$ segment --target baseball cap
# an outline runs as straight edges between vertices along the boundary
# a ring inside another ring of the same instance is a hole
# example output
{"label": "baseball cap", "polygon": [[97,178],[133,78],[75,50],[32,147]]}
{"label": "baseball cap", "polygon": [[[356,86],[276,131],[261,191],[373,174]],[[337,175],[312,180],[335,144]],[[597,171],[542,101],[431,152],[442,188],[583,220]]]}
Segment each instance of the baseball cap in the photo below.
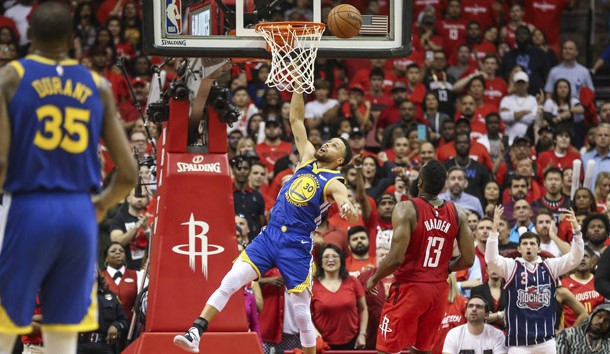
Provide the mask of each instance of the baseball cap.
{"label": "baseball cap", "polygon": [[524,142],[528,145],[532,144],[531,143],[529,139],[525,136],[518,136],[513,140],[513,144],[511,145],[515,146],[520,143]]}
{"label": "baseball cap", "polygon": [[349,86],[349,91],[362,91],[360,92],[364,93],[364,90],[362,86],[361,85],[356,83]]}
{"label": "baseball cap", "polygon": [[131,81],[132,86],[141,85],[146,85],[146,81],[140,77],[134,77]]}
{"label": "baseball cap", "polygon": [[391,91],[392,92],[400,90],[406,91],[407,86],[406,85],[405,83],[400,81],[395,81],[393,85]]}
{"label": "baseball cap", "polygon": [[434,24],[435,22],[435,17],[431,15],[424,15],[421,20],[421,23],[424,24]]}
{"label": "baseball cap", "polygon": [[521,81],[529,82],[529,77],[526,72],[520,71],[515,74],[513,79],[515,83],[516,82]]}
{"label": "baseball cap", "polygon": [[268,117],[265,123],[266,125],[267,126],[271,125],[280,126],[280,123],[278,119],[274,116],[269,116],[271,117]]}
{"label": "baseball cap", "polygon": [[352,128],[352,129],[349,137],[352,138],[356,136],[364,137],[365,135],[363,131],[358,127],[356,127]]}

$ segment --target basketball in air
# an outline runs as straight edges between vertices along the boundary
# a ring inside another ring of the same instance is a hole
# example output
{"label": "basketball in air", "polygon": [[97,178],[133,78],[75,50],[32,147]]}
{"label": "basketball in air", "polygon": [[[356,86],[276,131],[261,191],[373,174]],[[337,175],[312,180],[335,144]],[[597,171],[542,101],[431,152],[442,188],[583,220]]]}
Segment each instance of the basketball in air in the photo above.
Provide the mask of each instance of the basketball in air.
{"label": "basketball in air", "polygon": [[330,11],[328,16],[327,25],[331,33],[337,37],[344,39],[350,38],[358,34],[362,25],[362,18],[360,13],[354,6],[347,4],[341,4],[336,6]]}

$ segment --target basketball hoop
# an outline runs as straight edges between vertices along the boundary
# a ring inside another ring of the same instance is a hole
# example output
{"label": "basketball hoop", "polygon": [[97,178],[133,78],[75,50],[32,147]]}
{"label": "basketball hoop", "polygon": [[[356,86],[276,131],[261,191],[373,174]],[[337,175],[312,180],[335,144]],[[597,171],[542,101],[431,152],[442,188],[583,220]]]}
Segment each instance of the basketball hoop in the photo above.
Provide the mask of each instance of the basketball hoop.
{"label": "basketball hoop", "polygon": [[265,84],[271,87],[275,87],[281,91],[286,91],[302,93],[310,93],[314,91],[314,65],[321,36],[325,28],[324,23],[310,22],[301,22],[290,21],[286,22],[270,22],[257,24],[255,28],[257,33],[261,34],[267,43],[267,49],[272,54],[271,69]]}

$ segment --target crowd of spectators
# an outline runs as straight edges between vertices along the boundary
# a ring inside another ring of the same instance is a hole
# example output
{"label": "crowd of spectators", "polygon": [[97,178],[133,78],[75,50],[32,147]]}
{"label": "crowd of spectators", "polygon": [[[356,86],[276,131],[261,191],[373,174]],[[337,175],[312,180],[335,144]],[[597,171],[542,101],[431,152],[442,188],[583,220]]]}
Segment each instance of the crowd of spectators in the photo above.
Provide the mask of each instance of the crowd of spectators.
{"label": "crowd of spectators", "polygon": [[[448,307],[434,352],[441,353],[445,334],[456,345],[451,329],[465,324],[459,331],[485,331],[495,340],[504,331],[505,281],[487,268],[484,255],[495,205],[506,207],[499,229],[500,255],[516,258],[519,235],[530,230],[541,236],[541,257],[557,257],[569,252],[573,233],[563,214],[572,207],[582,226],[587,254],[582,264],[562,280],[569,292],[560,299],[564,321],[557,321],[561,348],[572,342],[582,344],[592,329],[583,325],[600,321],[609,308],[600,306],[610,291],[598,293],[593,287],[600,258],[610,243],[610,102],[596,102],[591,72],[577,60],[580,48],[571,40],[560,42],[559,21],[564,11],[575,4],[574,0],[543,1],[493,0],[413,0],[413,51],[408,57],[391,59],[316,59],[315,92],[306,98],[305,119],[309,140],[317,148],[329,138],[340,136],[348,140],[357,157],[343,171],[352,201],[360,213],[359,225],[349,228],[333,206],[313,236],[321,246],[317,254],[312,306],[313,320],[321,342],[332,348],[374,348],[380,309],[392,283],[391,275],[378,284],[379,296],[364,293],[363,286],[387,251],[392,237],[392,213],[396,204],[412,197],[410,190],[421,166],[434,158],[444,163],[448,171],[447,188],[440,196],[466,209],[477,246],[475,264],[470,270],[451,275]],[[74,48],[71,56],[110,81],[121,120],[140,165],[141,182],[121,206],[114,207],[100,227],[100,274],[120,300],[128,320],[140,309],[133,308],[145,265],[153,215],[150,201],[155,192],[155,143],[160,131],[158,125],[144,122],[133,101],[146,106],[152,65],[163,62],[163,58],[147,56],[142,49],[141,3],[131,0],[67,0],[74,12]],[[241,113],[239,121],[227,129],[237,239],[243,249],[266,223],[281,185],[293,172],[300,160],[289,127],[289,94],[265,86],[270,64],[258,62],[234,66],[227,82],[233,103]],[[251,328],[260,332],[266,354],[299,347],[298,330],[292,318],[281,275],[273,269],[258,281],[263,296],[256,296],[258,318],[250,313]],[[37,0],[6,0],[0,8],[0,66],[28,54],[28,17]],[[310,19],[308,0],[293,0],[274,10],[286,19]],[[571,195],[573,162],[581,160],[581,183],[589,160],[596,163],[587,185]],[[364,14],[387,14],[389,1],[379,0],[350,1]],[[112,175],[112,162],[101,145],[100,158],[104,177]],[[176,61],[169,61],[163,68],[170,80],[176,75]],[[324,14],[340,1],[322,1]],[[598,335],[603,349],[609,346],[607,332]],[[128,74],[127,78],[115,63],[121,58]],[[135,99],[130,96],[128,82],[134,87]],[[571,294],[585,310],[573,304]]]}

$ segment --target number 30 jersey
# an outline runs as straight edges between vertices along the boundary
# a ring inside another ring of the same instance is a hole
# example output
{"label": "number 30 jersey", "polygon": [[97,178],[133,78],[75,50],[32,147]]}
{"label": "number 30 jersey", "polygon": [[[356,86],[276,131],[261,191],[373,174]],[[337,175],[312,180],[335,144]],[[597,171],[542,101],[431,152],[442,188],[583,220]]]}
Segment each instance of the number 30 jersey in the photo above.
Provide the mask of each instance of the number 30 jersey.
{"label": "number 30 jersey", "polygon": [[304,163],[295,171],[293,175],[282,187],[271,212],[270,225],[281,227],[285,226],[287,229],[304,234],[308,234],[314,231],[321,221],[322,215],[327,212],[332,202],[326,198],[327,188],[331,181],[337,179],[342,182],[344,179],[339,171],[330,169],[320,168],[316,160],[311,160]]}
{"label": "number 30 jersey", "polygon": [[100,168],[97,149],[101,131],[104,112],[103,104],[97,86],[98,76],[79,64],[76,60],[63,60],[59,62],[36,55],[30,55],[23,59],[9,63],[17,72],[21,79],[8,107],[11,127],[11,140],[8,169],[4,187],[5,191],[15,193],[26,193],[52,191],[84,193],[98,192],[100,185]]}
{"label": "number 30 jersey", "polygon": [[[446,201],[440,206],[436,208],[423,199],[415,197],[412,201],[415,211],[417,223],[415,228],[411,230],[410,240],[403,263],[394,273],[397,282],[422,282],[426,283],[441,282],[446,282],[448,275],[448,266],[452,256],[454,240],[459,230],[456,206],[451,201]],[[401,222],[412,222],[409,220],[401,220]]]}

